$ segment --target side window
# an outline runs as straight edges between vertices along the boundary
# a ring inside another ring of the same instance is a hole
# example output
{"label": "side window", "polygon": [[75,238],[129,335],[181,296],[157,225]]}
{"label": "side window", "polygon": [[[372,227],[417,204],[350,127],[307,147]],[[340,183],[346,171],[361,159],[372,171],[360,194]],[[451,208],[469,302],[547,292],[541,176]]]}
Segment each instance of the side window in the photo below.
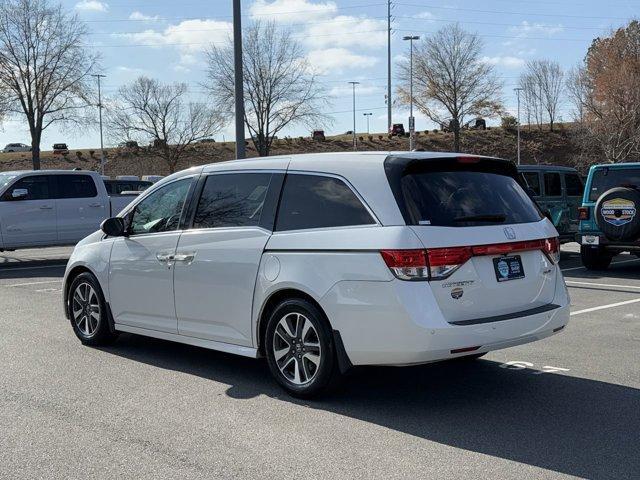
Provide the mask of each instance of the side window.
{"label": "side window", "polygon": [[87,175],[56,175],[57,185],[57,198],[63,199],[78,198],[89,198],[96,197],[98,193],[93,178]]}
{"label": "side window", "polygon": [[51,193],[50,186],[49,176],[41,175],[34,176],[28,176],[16,181],[13,185],[9,187],[5,196],[5,200],[12,200],[11,193],[13,190],[20,189],[26,189],[28,192],[27,197],[23,200],[39,200],[52,199],[53,197]]}
{"label": "side window", "polygon": [[560,173],[550,172],[544,173],[545,196],[562,196],[561,183]]}
{"label": "side window", "polygon": [[538,172],[523,172],[522,175],[526,182],[527,186],[533,190],[535,196],[541,196],[540,180]]}
{"label": "side window", "polygon": [[195,214],[193,228],[237,227],[242,226],[259,226],[272,177],[271,173],[235,173],[233,174],[214,174],[207,177]]}
{"label": "side window", "polygon": [[129,230],[131,234],[140,234],[164,232],[177,230],[179,226],[180,220],[192,179],[187,179],[179,180],[162,187],[149,195],[136,206],[133,212]]}
{"label": "side window", "polygon": [[290,174],[286,177],[277,218],[276,230],[281,231],[291,230],[376,224],[374,220],[358,198],[344,182],[336,178],[314,175]]}
{"label": "side window", "polygon": [[565,174],[565,182],[566,192],[567,196],[582,196],[584,188],[581,178],[576,174]]}

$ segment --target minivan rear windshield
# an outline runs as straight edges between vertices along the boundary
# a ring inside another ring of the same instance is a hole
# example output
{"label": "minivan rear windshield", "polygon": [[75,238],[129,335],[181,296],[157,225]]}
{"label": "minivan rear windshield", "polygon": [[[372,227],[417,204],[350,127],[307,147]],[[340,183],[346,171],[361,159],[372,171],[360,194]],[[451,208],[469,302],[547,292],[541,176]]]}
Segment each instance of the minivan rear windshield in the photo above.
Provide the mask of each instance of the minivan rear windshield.
{"label": "minivan rear windshield", "polygon": [[540,221],[543,217],[533,202],[513,177],[496,171],[481,171],[474,169],[453,168],[449,169],[440,167],[436,169],[427,168],[421,171],[406,173],[399,178],[399,188],[393,188],[407,224],[414,225],[456,227],[528,223]]}
{"label": "minivan rear windshield", "polygon": [[636,188],[640,188],[640,166],[637,168],[622,168],[618,169],[608,168],[601,168],[594,171],[592,178],[589,195],[589,201],[596,202],[601,195],[608,190],[615,187],[626,186]]}

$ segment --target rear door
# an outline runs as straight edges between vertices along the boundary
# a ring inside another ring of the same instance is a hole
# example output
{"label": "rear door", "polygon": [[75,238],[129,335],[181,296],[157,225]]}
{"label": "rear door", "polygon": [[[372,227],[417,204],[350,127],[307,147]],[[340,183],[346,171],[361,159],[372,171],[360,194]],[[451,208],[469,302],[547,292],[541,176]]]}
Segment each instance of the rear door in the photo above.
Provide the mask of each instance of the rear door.
{"label": "rear door", "polygon": [[257,273],[265,246],[272,234],[275,212],[284,174],[275,172],[220,172],[203,176],[200,195],[193,217],[192,227],[180,236],[175,257],[174,287],[179,334],[245,346],[252,346],[252,302]]}
{"label": "rear door", "polygon": [[100,196],[94,180],[90,175],[78,174],[58,174],[53,176],[57,184],[56,202],[58,239],[59,243],[75,243],[98,229],[102,221],[109,216],[109,204],[106,196]]}
{"label": "rear door", "polygon": [[[512,244],[518,242],[539,240],[557,235],[554,229],[543,218],[528,196],[514,179],[487,165],[444,164],[429,166],[402,175],[394,191],[405,220],[428,250],[450,249],[454,250],[439,250],[445,263],[457,263],[452,259],[456,247],[463,247]],[[461,262],[459,268],[437,267],[442,275],[430,281],[429,286],[448,322],[455,322],[509,314],[545,306],[553,300],[556,280],[555,266],[539,247],[502,255],[487,253],[474,256]],[[508,275],[503,275],[505,267],[509,267]]]}
{"label": "rear door", "polygon": [[584,191],[584,185],[580,176],[576,173],[565,173],[563,176],[565,193],[568,224],[568,232],[572,235],[578,232],[579,223],[578,210],[582,203],[582,199]]}
{"label": "rear door", "polygon": [[[30,175],[17,180],[8,188],[0,201],[0,226],[2,233],[4,248],[49,245],[55,244],[57,240],[56,215],[56,206],[53,191],[53,187],[50,175]],[[11,195],[14,190],[26,190],[27,194],[24,198],[16,199]]]}

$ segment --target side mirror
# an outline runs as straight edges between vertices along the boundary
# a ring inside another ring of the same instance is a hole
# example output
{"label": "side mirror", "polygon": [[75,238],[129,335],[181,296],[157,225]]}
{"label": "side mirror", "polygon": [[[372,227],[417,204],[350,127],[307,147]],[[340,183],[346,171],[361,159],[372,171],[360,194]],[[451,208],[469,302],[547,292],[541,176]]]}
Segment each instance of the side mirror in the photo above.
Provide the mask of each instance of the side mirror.
{"label": "side mirror", "polygon": [[123,219],[119,217],[112,217],[114,218],[109,218],[103,221],[100,228],[107,236],[114,237],[118,237],[125,236],[125,224]]}
{"label": "side mirror", "polygon": [[17,188],[12,191],[11,196],[12,200],[23,200],[27,198],[29,194],[29,193],[28,189],[21,188]]}

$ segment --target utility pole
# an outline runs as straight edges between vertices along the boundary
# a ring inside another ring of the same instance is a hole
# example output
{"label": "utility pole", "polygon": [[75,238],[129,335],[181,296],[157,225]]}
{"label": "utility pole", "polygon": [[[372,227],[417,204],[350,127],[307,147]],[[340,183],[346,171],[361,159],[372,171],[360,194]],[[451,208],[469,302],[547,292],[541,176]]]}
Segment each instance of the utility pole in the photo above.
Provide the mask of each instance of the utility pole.
{"label": "utility pole", "polygon": [[391,8],[392,2],[391,0],[387,0],[387,18],[388,22],[387,35],[387,52],[388,56],[387,75],[387,108],[388,126],[387,133],[391,133],[392,123],[392,91],[391,80],[392,82],[391,73]]}
{"label": "utility pole", "polygon": [[415,149],[415,120],[413,114],[413,40],[419,40],[420,36],[404,36],[403,40],[410,42],[410,110],[409,123],[410,141],[409,150],[412,151]]}
{"label": "utility pole", "polygon": [[514,89],[517,95],[517,165],[520,165],[521,161],[520,138],[520,91],[523,89],[520,87]]}
{"label": "utility pole", "polygon": [[372,113],[363,113],[364,117],[365,116],[367,123],[367,132],[368,136],[370,132],[369,125],[369,119],[371,115],[372,117]]}
{"label": "utility pole", "polygon": [[243,159],[246,157],[244,127],[244,118],[245,114],[244,105],[243,80],[242,47],[241,8],[241,0],[233,0],[233,29],[234,51],[235,109],[235,127],[236,149],[236,159]]}
{"label": "utility pole", "polygon": [[100,166],[100,171],[101,175],[104,175],[105,165],[106,162],[103,141],[103,131],[102,110],[103,106],[101,100],[101,78],[107,77],[106,75],[100,74],[92,74],[93,77],[97,78],[98,92],[98,100],[99,118],[100,140],[101,155]]}
{"label": "utility pole", "polygon": [[351,83],[353,90],[353,147],[356,152],[357,148],[356,125],[356,85],[360,85],[360,82],[355,81],[351,81],[347,83]]}

